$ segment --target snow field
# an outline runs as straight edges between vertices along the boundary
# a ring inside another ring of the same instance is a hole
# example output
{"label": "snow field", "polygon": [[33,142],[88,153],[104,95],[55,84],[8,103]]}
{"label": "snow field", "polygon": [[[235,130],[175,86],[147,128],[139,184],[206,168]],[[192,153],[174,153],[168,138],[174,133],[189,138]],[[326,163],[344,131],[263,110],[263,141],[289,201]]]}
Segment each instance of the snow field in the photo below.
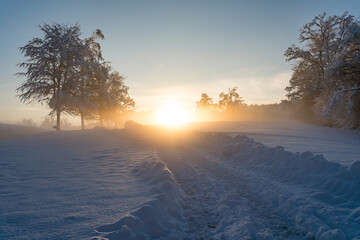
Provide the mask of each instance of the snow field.
{"label": "snow field", "polygon": [[137,209],[143,203],[149,201],[151,197],[146,190],[147,185],[130,172],[150,156],[156,154],[154,149],[135,143],[120,131],[110,131],[99,129],[94,130],[78,131],[50,132],[42,134],[4,141],[0,142],[0,239],[87,239],[100,234],[95,230],[99,225],[109,224],[116,221],[122,216]]}

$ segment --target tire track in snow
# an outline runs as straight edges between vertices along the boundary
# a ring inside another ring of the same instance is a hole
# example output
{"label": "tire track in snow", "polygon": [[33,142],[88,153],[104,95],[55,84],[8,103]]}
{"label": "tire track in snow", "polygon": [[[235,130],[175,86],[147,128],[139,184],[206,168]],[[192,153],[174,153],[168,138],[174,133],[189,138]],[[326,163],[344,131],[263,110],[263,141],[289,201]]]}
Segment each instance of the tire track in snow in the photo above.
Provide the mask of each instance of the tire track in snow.
{"label": "tire track in snow", "polygon": [[217,223],[218,216],[213,210],[217,203],[218,198],[211,194],[213,190],[219,188],[204,169],[197,167],[195,161],[187,161],[182,154],[171,152],[167,152],[165,155],[162,151],[162,157],[167,160],[167,165],[174,174],[181,188],[183,194],[182,201],[182,207],[184,210],[184,215],[187,221],[185,226],[186,238],[184,239],[211,239],[214,234]]}
{"label": "tire track in snow", "polygon": [[[231,239],[235,237],[239,239],[303,239],[305,234],[295,223],[262,199],[259,194],[248,185],[246,175],[239,174],[239,168],[234,171],[235,165],[228,166],[223,162],[217,162],[215,156],[211,156],[208,152],[204,154],[196,149],[176,150],[161,152],[163,159],[174,174],[181,187],[183,194],[182,203],[187,221],[185,231],[188,239]],[[272,183],[263,181],[263,185],[268,185]]]}

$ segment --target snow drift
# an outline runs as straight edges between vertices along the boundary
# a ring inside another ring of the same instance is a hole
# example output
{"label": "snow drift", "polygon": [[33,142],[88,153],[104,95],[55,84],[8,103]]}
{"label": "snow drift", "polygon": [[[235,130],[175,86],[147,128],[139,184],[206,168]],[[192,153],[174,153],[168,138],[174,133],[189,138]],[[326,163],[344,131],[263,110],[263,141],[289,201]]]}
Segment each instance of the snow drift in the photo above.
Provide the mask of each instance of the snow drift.
{"label": "snow drift", "polygon": [[115,223],[114,224],[104,225],[97,228],[98,232],[111,232],[104,236],[110,240],[125,239],[131,240],[150,239],[183,239],[182,226],[183,221],[182,210],[179,204],[180,191],[172,173],[163,162],[159,161],[154,156],[148,161],[144,162],[138,166],[131,172],[149,185],[150,189],[150,193],[153,197],[153,199],[145,203],[135,211],[125,216]]}
{"label": "snow drift", "polygon": [[256,186],[256,180],[252,183],[253,187],[259,189],[260,196],[267,200],[279,209],[290,218],[295,219],[298,225],[303,227],[307,237],[314,237],[317,239],[359,239],[360,233],[360,161],[354,161],[350,167],[343,166],[337,163],[328,161],[321,155],[315,155],[309,152],[293,153],[286,151],[283,147],[269,148],[245,136],[237,136],[233,138],[220,135],[214,137],[216,144],[220,143],[225,145],[222,149],[223,159],[233,161],[250,175],[259,176],[259,172],[262,176],[276,181],[278,185],[282,186],[286,185],[287,192],[276,192],[276,189],[261,189],[261,186]]}

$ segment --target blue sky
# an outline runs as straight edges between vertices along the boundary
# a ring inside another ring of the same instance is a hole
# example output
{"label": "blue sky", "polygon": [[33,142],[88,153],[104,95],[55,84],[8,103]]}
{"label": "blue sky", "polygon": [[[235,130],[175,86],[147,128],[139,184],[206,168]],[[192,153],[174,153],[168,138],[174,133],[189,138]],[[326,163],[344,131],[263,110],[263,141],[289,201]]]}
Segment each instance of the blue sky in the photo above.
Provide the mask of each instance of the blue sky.
{"label": "blue sky", "polygon": [[25,105],[17,100],[15,90],[24,80],[13,75],[21,70],[15,65],[24,60],[18,49],[33,37],[41,36],[37,26],[43,23],[56,22],[70,24],[77,22],[81,25],[84,38],[98,28],[102,30],[106,39],[101,41],[104,57],[113,64],[114,68],[127,77],[126,83],[130,88],[130,93],[137,103],[139,110],[154,109],[167,100],[178,100],[187,108],[193,108],[203,91],[216,99],[219,93],[233,86],[238,86],[240,95],[244,98],[246,103],[270,103],[279,102],[286,94],[283,88],[287,85],[291,72],[291,65],[285,61],[283,53],[290,45],[297,42],[300,27],[322,12],[341,15],[346,10],[354,16],[360,16],[360,1],[210,1],[57,1],[10,1],[0,0],[0,27],[2,34],[0,49],[0,122],[14,122],[26,117],[39,122],[48,112],[47,108],[38,104]]}

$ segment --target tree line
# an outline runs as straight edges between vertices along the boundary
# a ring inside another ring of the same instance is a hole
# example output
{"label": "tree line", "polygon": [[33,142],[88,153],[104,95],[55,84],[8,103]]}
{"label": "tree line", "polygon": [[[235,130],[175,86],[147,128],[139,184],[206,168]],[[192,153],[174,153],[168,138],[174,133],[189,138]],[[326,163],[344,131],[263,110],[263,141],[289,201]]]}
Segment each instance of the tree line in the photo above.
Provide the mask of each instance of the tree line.
{"label": "tree line", "polygon": [[204,93],[201,94],[201,99],[198,101],[196,103],[198,109],[202,109],[207,110],[212,109],[216,109],[220,111],[232,111],[243,108],[246,104],[245,105],[244,101],[237,92],[237,87],[232,87],[234,88],[229,88],[227,92],[221,92],[219,95],[219,99],[218,103],[214,103],[212,98],[209,97],[208,94]]}
{"label": "tree line", "polygon": [[243,114],[243,111],[246,106],[242,98],[237,91],[238,87],[234,87],[228,89],[228,90],[219,94],[219,100],[216,104],[213,100],[213,98],[209,97],[207,93],[202,93],[200,100],[196,102],[197,107],[197,111],[201,120],[238,120],[238,117]]}
{"label": "tree line", "polygon": [[233,87],[224,92],[220,92],[218,102],[214,102],[213,98],[212,98],[206,93],[202,93],[200,100],[196,102],[197,108],[196,116],[196,120],[205,121],[275,121],[280,121],[289,120],[289,112],[288,107],[285,103],[263,104],[246,104],[242,97],[239,95],[237,87]]}
{"label": "tree line", "polygon": [[99,119],[101,126],[104,121],[113,121],[116,123],[118,117],[125,112],[135,108],[135,103],[128,93],[129,88],[125,85],[123,76],[118,72],[112,69],[111,64],[104,59],[102,55],[102,50],[98,40],[104,39],[102,32],[98,29],[89,38],[82,38],[79,24],[69,25],[54,23],[40,25],[39,28],[43,36],[40,38],[33,38],[24,46],[20,48],[21,53],[25,55],[26,61],[18,65],[26,71],[17,73],[17,75],[26,77],[26,81],[17,89],[21,101],[26,103],[37,102],[48,105],[51,109],[50,116],[56,116],[56,130],[60,130],[61,118],[62,113],[81,117],[81,128],[84,129],[85,123],[85,119]]}
{"label": "tree line", "polygon": [[[317,16],[311,21],[303,26],[300,31],[299,38],[300,46],[292,45],[285,52],[286,60],[293,63],[293,72],[289,84],[286,88],[287,93],[286,98],[280,104],[254,105],[245,105],[242,99],[236,92],[237,88],[229,89],[227,93],[219,94],[220,101],[216,103],[205,93],[201,94],[201,99],[196,102],[199,112],[212,112],[209,119],[214,118],[222,120],[262,120],[293,120],[338,127],[355,128],[360,128],[360,21],[346,12],[340,16],[335,15],[329,16],[324,13]],[[222,118],[216,117],[221,112]]]}
{"label": "tree line", "polygon": [[335,15],[329,16],[324,13],[315,17],[313,20],[303,26],[300,31],[299,40],[300,46],[293,45],[286,50],[285,54],[286,60],[293,62],[293,72],[290,80],[289,85],[286,89],[287,93],[287,99],[283,102],[289,105],[293,116],[296,119],[308,122],[316,122],[332,126],[356,128],[360,126],[360,22],[354,17],[346,12],[340,16]]}

